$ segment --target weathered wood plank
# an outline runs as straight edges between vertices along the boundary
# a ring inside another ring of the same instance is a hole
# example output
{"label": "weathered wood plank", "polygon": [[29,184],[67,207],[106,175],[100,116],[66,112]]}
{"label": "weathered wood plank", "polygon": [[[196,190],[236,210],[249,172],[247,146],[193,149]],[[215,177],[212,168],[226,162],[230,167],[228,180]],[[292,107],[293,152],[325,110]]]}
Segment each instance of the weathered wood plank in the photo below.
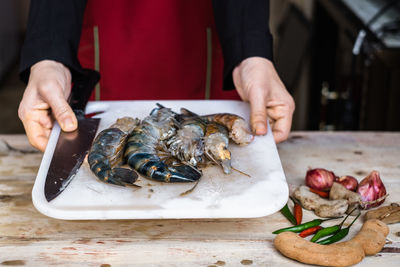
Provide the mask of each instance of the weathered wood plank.
{"label": "weathered wood plank", "polygon": [[[54,241],[49,241],[26,245],[22,251],[20,247],[12,246],[1,247],[0,264],[7,262],[21,262],[29,266],[48,266],[52,265],[65,266],[177,266],[218,266],[292,266],[296,265],[305,266],[282,256],[274,248],[271,242],[259,241],[212,241],[206,240],[199,242],[190,241],[158,240],[149,241],[100,239],[82,240],[71,243],[66,243]],[[374,256],[366,257],[359,266],[398,266],[399,255],[395,254],[380,253]]]}
{"label": "weathered wood plank", "polygon": [[22,179],[32,180],[36,176],[42,157],[42,153],[32,148],[29,144],[25,135],[0,135],[0,182],[5,179],[21,180]]}
{"label": "weathered wood plank", "polygon": [[6,261],[23,261],[28,265],[55,265],[82,266],[83,261],[85,266],[99,266],[108,264],[112,266],[223,266],[237,266],[249,264],[257,266],[273,266],[284,260],[282,256],[277,253],[271,253],[268,257],[264,257],[267,251],[272,249],[272,244],[268,242],[232,242],[210,241],[196,242],[188,241],[184,242],[170,241],[145,241],[101,240],[92,240],[88,242],[76,243],[65,245],[59,242],[43,242],[33,248],[28,245],[27,250],[25,255],[16,255],[15,251],[16,247],[8,247],[2,250],[7,256],[0,255],[0,263]]}
{"label": "weathered wood plank", "polygon": [[[87,266],[131,265],[136,266],[221,266],[241,266],[250,263],[254,266],[291,266],[296,263],[282,256],[273,248],[272,241],[274,237],[271,232],[275,229],[290,225],[280,212],[267,217],[251,219],[191,220],[132,220],[110,221],[65,221],[49,218],[36,211],[31,202],[31,191],[42,154],[4,150],[0,148],[0,265],[20,264],[44,266],[53,265],[81,266],[83,261]],[[390,195],[386,202],[400,202],[400,133],[342,133],[294,132],[289,140],[278,147],[282,163],[289,185],[295,187],[303,183],[307,167],[322,167],[333,170],[337,175],[349,174],[361,179],[373,169],[379,170]],[[400,259],[400,253],[379,253],[379,255],[365,258],[363,266],[374,266],[378,263],[387,266],[396,266]],[[19,149],[26,150],[31,149],[24,136],[3,136],[0,139]],[[400,231],[400,224],[390,225],[392,243],[386,246],[399,247],[400,237],[395,234]],[[311,220],[315,215],[307,211],[304,216],[304,220]],[[354,229],[349,238],[361,227],[361,221],[354,224]]]}

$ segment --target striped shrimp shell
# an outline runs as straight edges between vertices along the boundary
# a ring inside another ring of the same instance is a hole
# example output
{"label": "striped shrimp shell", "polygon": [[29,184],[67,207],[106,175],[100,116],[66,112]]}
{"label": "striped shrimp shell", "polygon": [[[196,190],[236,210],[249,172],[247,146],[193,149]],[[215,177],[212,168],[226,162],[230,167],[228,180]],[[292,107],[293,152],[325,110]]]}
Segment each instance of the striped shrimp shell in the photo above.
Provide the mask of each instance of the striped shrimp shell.
{"label": "striped shrimp shell", "polygon": [[102,131],[96,136],[88,155],[88,162],[91,170],[96,176],[100,180],[113,184],[123,186],[126,184],[133,184],[138,177],[134,170],[122,168],[118,168],[123,162],[123,152],[126,142],[128,136],[136,126],[138,124],[138,120],[128,117],[118,119],[112,126]]}

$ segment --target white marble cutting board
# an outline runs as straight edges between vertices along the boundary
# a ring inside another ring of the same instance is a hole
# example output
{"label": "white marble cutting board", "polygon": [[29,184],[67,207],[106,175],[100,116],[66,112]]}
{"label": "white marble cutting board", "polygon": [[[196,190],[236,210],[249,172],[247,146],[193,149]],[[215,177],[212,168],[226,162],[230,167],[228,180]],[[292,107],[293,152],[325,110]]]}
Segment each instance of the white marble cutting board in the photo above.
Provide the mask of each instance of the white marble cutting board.
{"label": "white marble cutting board", "polygon": [[[67,188],[53,201],[47,202],[44,193],[44,182],[54,150],[60,129],[57,125],[53,130],[47,147],[42,160],[32,193],[32,199],[35,206],[40,212],[48,216],[60,219],[76,220],[99,219],[161,219],[200,218],[246,218],[267,216],[281,209],[286,203],[288,196],[288,187],[276,147],[271,132],[264,136],[257,136],[249,146],[237,146],[231,142],[232,166],[252,176],[250,178],[234,171],[226,176],[218,166],[207,167],[203,171],[203,175],[197,187],[189,194],[182,196],[180,194],[193,187],[193,183],[162,183],[140,177],[137,183],[142,188],[128,187],[121,187],[107,184],[100,181],[91,173],[86,159],[77,174]],[[240,115],[249,120],[249,105],[239,101],[211,101],[124,101],[92,102],[87,105],[86,113],[104,110],[105,112],[97,116],[101,119],[98,132],[105,129],[119,117],[128,116],[143,118],[155,107],[157,102],[176,111],[183,107],[187,108],[199,114],[207,114],[221,112],[228,112]]]}

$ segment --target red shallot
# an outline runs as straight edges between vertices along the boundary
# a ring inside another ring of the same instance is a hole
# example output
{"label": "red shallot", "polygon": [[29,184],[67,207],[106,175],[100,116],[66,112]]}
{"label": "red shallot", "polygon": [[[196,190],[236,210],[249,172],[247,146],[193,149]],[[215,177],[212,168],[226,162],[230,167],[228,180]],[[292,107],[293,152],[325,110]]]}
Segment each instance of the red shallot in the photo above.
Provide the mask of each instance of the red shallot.
{"label": "red shallot", "polygon": [[347,176],[342,176],[338,178],[338,176],[335,181],[336,182],[342,184],[345,188],[351,191],[356,191],[358,184],[358,183],[357,179],[352,176],[346,175]]}
{"label": "red shallot", "polygon": [[335,179],[335,174],[331,171],[321,168],[317,168],[315,169],[311,169],[307,171],[305,179],[306,185],[311,188],[323,191],[329,191]]}
{"label": "red shallot", "polygon": [[362,201],[361,206],[363,209],[367,209],[378,206],[383,203],[386,197],[386,189],[383,183],[380,178],[379,171],[373,171],[360,182],[356,192],[359,193]]}

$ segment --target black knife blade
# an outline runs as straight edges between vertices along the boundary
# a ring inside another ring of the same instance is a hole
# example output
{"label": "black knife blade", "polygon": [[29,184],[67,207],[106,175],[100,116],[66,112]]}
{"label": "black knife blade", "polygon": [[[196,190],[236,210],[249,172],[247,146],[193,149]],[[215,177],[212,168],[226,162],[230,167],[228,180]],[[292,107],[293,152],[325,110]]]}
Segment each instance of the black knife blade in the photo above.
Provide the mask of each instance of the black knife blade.
{"label": "black knife blade", "polygon": [[84,110],[91,94],[100,77],[98,72],[91,70],[86,70],[85,74],[80,80],[74,81],[69,102],[78,120],[78,129],[72,132],[65,132],[61,131],[59,136],[48,171],[45,182],[44,191],[46,198],[49,202],[61,194],[71,181],[79,169],[83,161],[91,146],[93,140],[97,131],[98,126],[100,119],[86,118],[84,114]]}

